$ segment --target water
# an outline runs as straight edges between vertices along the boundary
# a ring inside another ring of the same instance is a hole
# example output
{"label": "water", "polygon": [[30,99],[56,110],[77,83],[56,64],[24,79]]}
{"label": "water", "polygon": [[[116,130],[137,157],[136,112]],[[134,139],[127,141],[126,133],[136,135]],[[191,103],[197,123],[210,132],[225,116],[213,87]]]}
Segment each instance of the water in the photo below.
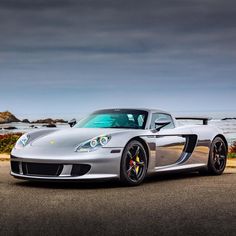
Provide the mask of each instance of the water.
{"label": "water", "polygon": [[[37,123],[31,124],[27,123],[15,122],[11,122],[13,123],[4,124],[0,124],[0,134],[13,133],[19,132],[22,133],[28,132],[40,129],[43,129],[48,128],[43,126],[47,124]],[[57,128],[70,128],[68,124],[63,123],[60,123],[56,124]],[[10,130],[6,130],[4,129],[8,127],[16,127],[17,129]],[[30,127],[33,125],[35,127]]]}
{"label": "water", "polygon": [[209,124],[214,125],[223,130],[223,132],[230,146],[231,145],[236,141],[236,120],[228,120],[224,121],[220,120],[213,120],[209,122]]}
{"label": "water", "polygon": [[[12,122],[14,123],[4,124],[0,124],[0,134],[12,133],[21,132],[23,133],[39,129],[42,129],[47,128],[42,126],[46,124],[35,123],[37,124],[32,124],[17,122]],[[223,132],[226,137],[229,144],[230,146],[235,140],[236,142],[236,120],[228,120],[224,121],[215,119],[210,121],[209,120],[209,125],[214,125],[223,130]],[[63,129],[70,128],[68,124],[64,124],[60,123],[61,124],[57,124],[57,128],[61,128]],[[181,125],[187,124],[191,124],[194,122],[190,121],[186,121],[182,122],[183,121],[179,122],[177,122]],[[8,127],[10,126],[15,127],[18,129],[10,130],[5,130],[4,128]],[[33,128],[29,126],[33,125],[38,128]]]}

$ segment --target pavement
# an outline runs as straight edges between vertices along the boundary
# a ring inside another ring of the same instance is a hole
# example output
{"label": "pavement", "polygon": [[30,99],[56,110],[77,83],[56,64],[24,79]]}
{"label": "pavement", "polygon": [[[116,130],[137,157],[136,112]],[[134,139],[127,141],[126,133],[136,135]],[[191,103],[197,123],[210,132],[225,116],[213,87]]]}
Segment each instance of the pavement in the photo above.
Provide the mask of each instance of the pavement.
{"label": "pavement", "polygon": [[236,158],[229,159],[228,157],[227,163],[227,167],[234,168],[236,168]]}
{"label": "pavement", "polygon": [[10,155],[8,154],[0,154],[0,161],[9,161],[10,159]]}
{"label": "pavement", "polygon": [[236,229],[236,168],[227,168],[222,176],[201,176],[197,173],[168,175],[159,175],[147,178],[144,184],[137,187],[122,187],[116,182],[92,183],[49,183],[31,182],[15,179],[9,175],[9,162],[0,162],[0,193],[1,209],[0,216],[0,235],[115,235],[220,235],[235,235]]}

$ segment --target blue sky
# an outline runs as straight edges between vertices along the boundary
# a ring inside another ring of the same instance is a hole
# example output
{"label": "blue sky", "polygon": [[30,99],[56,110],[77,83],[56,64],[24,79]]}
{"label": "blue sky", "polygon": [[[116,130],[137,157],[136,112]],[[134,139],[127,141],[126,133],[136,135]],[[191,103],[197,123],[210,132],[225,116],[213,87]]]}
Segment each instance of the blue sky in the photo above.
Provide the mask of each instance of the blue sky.
{"label": "blue sky", "polygon": [[10,110],[21,118],[34,119],[44,117],[60,117],[68,119],[81,116],[96,109],[108,107],[146,107],[161,108],[177,114],[205,114],[221,116],[230,115],[236,115],[235,100],[236,102],[236,66],[236,2],[231,0],[227,1],[195,0],[181,1],[146,1],[132,0],[110,1],[104,0],[98,1],[48,0],[32,1],[0,0],[0,110]]}

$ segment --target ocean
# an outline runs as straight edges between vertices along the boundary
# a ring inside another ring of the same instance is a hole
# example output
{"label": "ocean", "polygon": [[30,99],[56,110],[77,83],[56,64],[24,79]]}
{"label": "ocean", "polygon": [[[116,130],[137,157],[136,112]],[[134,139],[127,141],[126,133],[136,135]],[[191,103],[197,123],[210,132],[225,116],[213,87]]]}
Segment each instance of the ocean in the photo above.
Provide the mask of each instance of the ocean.
{"label": "ocean", "polygon": [[[18,122],[14,122],[12,123],[4,124],[0,124],[0,134],[23,132],[23,133],[31,131],[38,129],[44,129],[46,128],[42,126],[46,124],[42,124],[38,123],[32,124]],[[210,121],[209,120],[209,125],[214,125],[223,130],[223,132],[226,137],[229,144],[230,146],[235,140],[236,142],[236,120],[226,120],[214,119]],[[57,128],[66,129],[66,128],[70,128],[68,124],[60,123],[58,125],[57,123]],[[192,122],[184,121],[186,122],[181,121],[183,122],[179,122],[179,125],[190,124],[194,123],[191,121]],[[4,128],[8,128],[6,127],[15,127],[18,129],[7,130]],[[31,126],[34,125],[34,127]]]}

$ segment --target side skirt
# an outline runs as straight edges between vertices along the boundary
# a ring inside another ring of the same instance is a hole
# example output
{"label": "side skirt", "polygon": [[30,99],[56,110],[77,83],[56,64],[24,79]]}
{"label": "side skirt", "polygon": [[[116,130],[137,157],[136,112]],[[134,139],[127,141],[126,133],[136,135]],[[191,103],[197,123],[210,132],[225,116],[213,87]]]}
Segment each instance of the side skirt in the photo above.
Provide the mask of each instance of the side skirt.
{"label": "side skirt", "polygon": [[160,172],[173,171],[186,170],[197,169],[201,169],[205,167],[207,167],[205,166],[207,165],[199,163],[201,164],[194,164],[178,165],[174,165],[162,167],[156,167],[154,171],[157,173]]}

